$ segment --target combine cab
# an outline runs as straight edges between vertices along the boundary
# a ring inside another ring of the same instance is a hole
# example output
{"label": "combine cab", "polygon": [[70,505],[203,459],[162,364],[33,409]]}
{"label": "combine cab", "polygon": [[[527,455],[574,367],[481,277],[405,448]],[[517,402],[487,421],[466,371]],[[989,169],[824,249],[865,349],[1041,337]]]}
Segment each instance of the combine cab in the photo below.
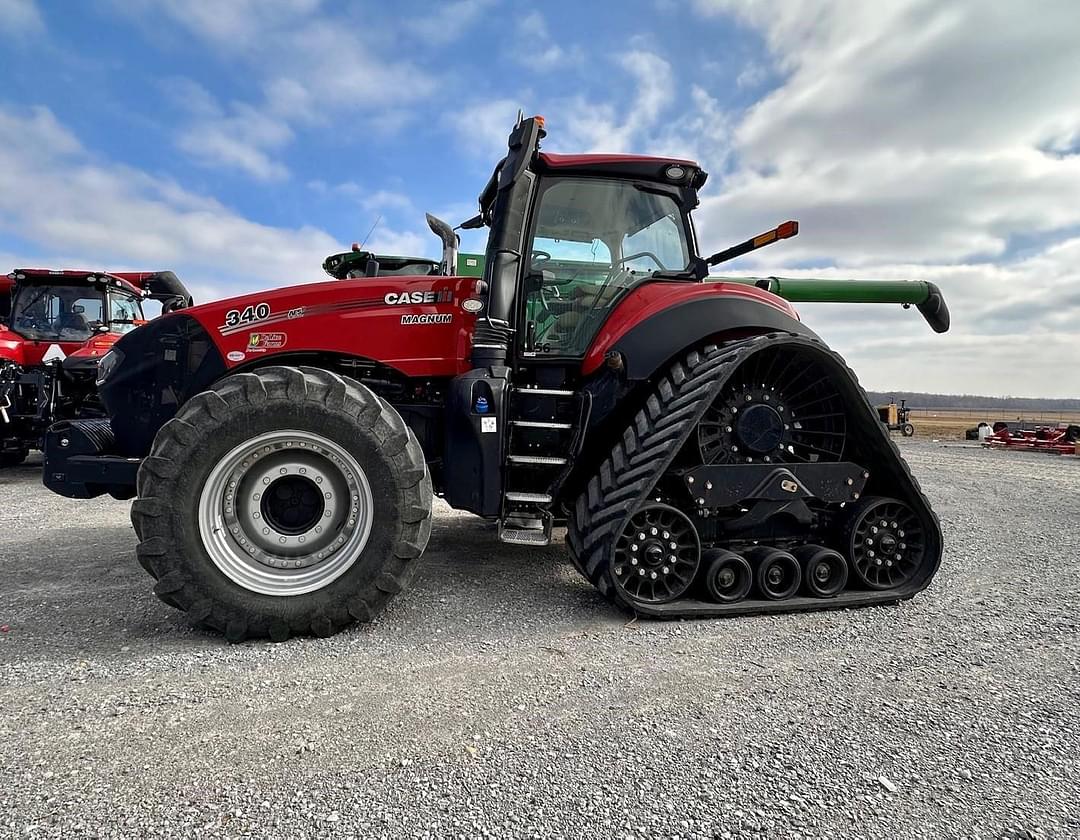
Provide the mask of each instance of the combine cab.
{"label": "combine cab", "polygon": [[12,466],[25,460],[31,448],[40,448],[45,429],[57,420],[103,414],[95,389],[97,363],[120,337],[145,322],[141,305],[147,297],[159,301],[166,312],[191,304],[189,295],[172,272],[111,274],[99,272],[20,269],[4,277],[0,297],[7,302],[0,311],[0,466]]}
{"label": "combine cab", "polygon": [[928,585],[941,559],[942,537],[937,519],[850,370],[798,317],[789,300],[873,300],[916,305],[936,331],[948,329],[948,310],[933,284],[834,284],[709,276],[711,266],[798,233],[793,221],[710,257],[698,254],[691,218],[707,174],[693,161],[617,155],[557,155],[540,152],[543,119],[520,119],[466,229],[489,229],[481,277],[458,276],[457,234],[436,218],[428,221],[444,243],[440,274],[373,276],[272,290],[173,313],[123,337],[99,363],[100,394],[109,418],[59,423],[47,434],[45,483],[64,496],[132,498],[138,557],[162,600],[231,639],[334,633],[355,620],[370,621],[413,577],[430,535],[432,496],[498,523],[498,539],[520,545],[545,545],[564,521],[571,562],[613,605],[657,617],[713,616],[882,604],[910,597]]}

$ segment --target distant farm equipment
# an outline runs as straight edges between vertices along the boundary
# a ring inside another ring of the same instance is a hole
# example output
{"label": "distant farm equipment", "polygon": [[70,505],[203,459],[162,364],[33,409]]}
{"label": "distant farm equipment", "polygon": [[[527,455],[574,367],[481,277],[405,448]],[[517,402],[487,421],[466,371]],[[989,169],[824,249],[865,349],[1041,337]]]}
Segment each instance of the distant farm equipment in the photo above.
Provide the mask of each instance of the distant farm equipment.
{"label": "distant farm equipment", "polygon": [[983,439],[982,445],[990,448],[1042,452],[1053,454],[1070,455],[1080,454],[1080,425],[1073,424],[1053,426],[1040,425],[1029,427],[1022,423],[1012,423],[1005,421],[999,421],[993,424],[992,433]]}
{"label": "distant farm equipment", "polygon": [[893,400],[887,405],[876,407],[881,420],[890,431],[900,431],[904,437],[913,437],[915,429],[910,420],[911,409],[906,406],[906,399],[901,399],[899,406]]}

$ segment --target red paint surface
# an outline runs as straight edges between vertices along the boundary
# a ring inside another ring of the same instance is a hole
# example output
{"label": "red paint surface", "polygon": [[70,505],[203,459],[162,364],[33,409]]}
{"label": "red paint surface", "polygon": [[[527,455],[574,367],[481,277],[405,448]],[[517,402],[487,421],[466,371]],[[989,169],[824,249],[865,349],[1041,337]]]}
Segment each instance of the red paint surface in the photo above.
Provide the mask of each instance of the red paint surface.
{"label": "red paint surface", "polygon": [[640,286],[632,291],[620,302],[599,331],[584,359],[582,371],[584,375],[589,375],[600,367],[606,354],[623,336],[640,323],[668,308],[693,301],[719,297],[748,299],[767,304],[798,320],[797,313],[789,302],[771,293],[753,286],[725,282],[679,283],[653,282]]}
{"label": "red paint surface", "polygon": [[[298,351],[331,353],[377,360],[411,377],[451,377],[471,369],[468,360],[476,316],[461,309],[461,301],[473,295],[478,278],[450,277],[397,277],[391,276],[327,282],[276,289],[189,308],[177,313],[196,318],[214,339],[229,370],[269,358]],[[266,303],[270,309],[270,319],[246,323],[243,327],[223,335],[228,311]],[[435,303],[385,304],[386,293],[425,292],[449,292],[451,300]],[[251,333],[284,333],[284,345],[250,353]],[[451,314],[451,323],[402,325],[402,315]],[[349,308],[318,312],[318,308],[337,305]],[[229,359],[229,354],[243,354],[243,358]],[[284,320],[271,320],[284,314]]]}
{"label": "red paint surface", "polygon": [[86,342],[51,341],[47,340],[39,341],[29,340],[0,326],[0,359],[12,361],[24,367],[40,366],[44,355],[53,344],[57,345],[66,356],[79,358],[88,357],[96,358],[104,355],[108,350],[121,336],[117,333],[104,333],[93,336]]}

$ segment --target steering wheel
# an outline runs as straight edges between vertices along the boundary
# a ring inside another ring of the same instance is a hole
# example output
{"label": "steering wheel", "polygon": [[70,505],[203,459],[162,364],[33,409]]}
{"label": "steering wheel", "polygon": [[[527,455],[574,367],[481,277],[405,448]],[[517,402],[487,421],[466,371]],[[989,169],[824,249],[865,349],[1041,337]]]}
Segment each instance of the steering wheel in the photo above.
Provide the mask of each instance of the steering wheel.
{"label": "steering wheel", "polygon": [[534,250],[531,252],[530,263],[533,266],[543,265],[552,259],[551,254],[545,251],[539,250]]}
{"label": "steering wheel", "polygon": [[615,265],[619,265],[641,257],[647,257],[653,261],[657,266],[659,270],[663,271],[667,269],[654,253],[647,251],[642,251],[630,255],[624,256],[615,261]]}

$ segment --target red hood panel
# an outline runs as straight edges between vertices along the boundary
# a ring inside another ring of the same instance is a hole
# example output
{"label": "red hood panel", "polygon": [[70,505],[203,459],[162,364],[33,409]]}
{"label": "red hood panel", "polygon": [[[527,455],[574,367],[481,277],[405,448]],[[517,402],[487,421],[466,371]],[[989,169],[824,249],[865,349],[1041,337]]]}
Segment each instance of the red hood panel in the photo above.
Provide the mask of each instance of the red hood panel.
{"label": "red hood panel", "polygon": [[85,357],[101,357],[121,337],[116,333],[107,333],[95,336],[86,342],[70,342],[36,341],[28,340],[6,328],[0,327],[0,359],[6,359],[25,367],[32,367],[42,364],[42,358],[53,344],[59,346],[66,356]]}
{"label": "red hood panel", "polygon": [[382,362],[409,376],[453,376],[467,370],[475,315],[464,311],[462,302],[473,295],[477,278],[430,276],[411,277],[389,276],[301,285],[275,289],[188,308],[176,314],[196,318],[215,341],[229,369],[245,366],[278,354],[305,351],[364,357]]}

